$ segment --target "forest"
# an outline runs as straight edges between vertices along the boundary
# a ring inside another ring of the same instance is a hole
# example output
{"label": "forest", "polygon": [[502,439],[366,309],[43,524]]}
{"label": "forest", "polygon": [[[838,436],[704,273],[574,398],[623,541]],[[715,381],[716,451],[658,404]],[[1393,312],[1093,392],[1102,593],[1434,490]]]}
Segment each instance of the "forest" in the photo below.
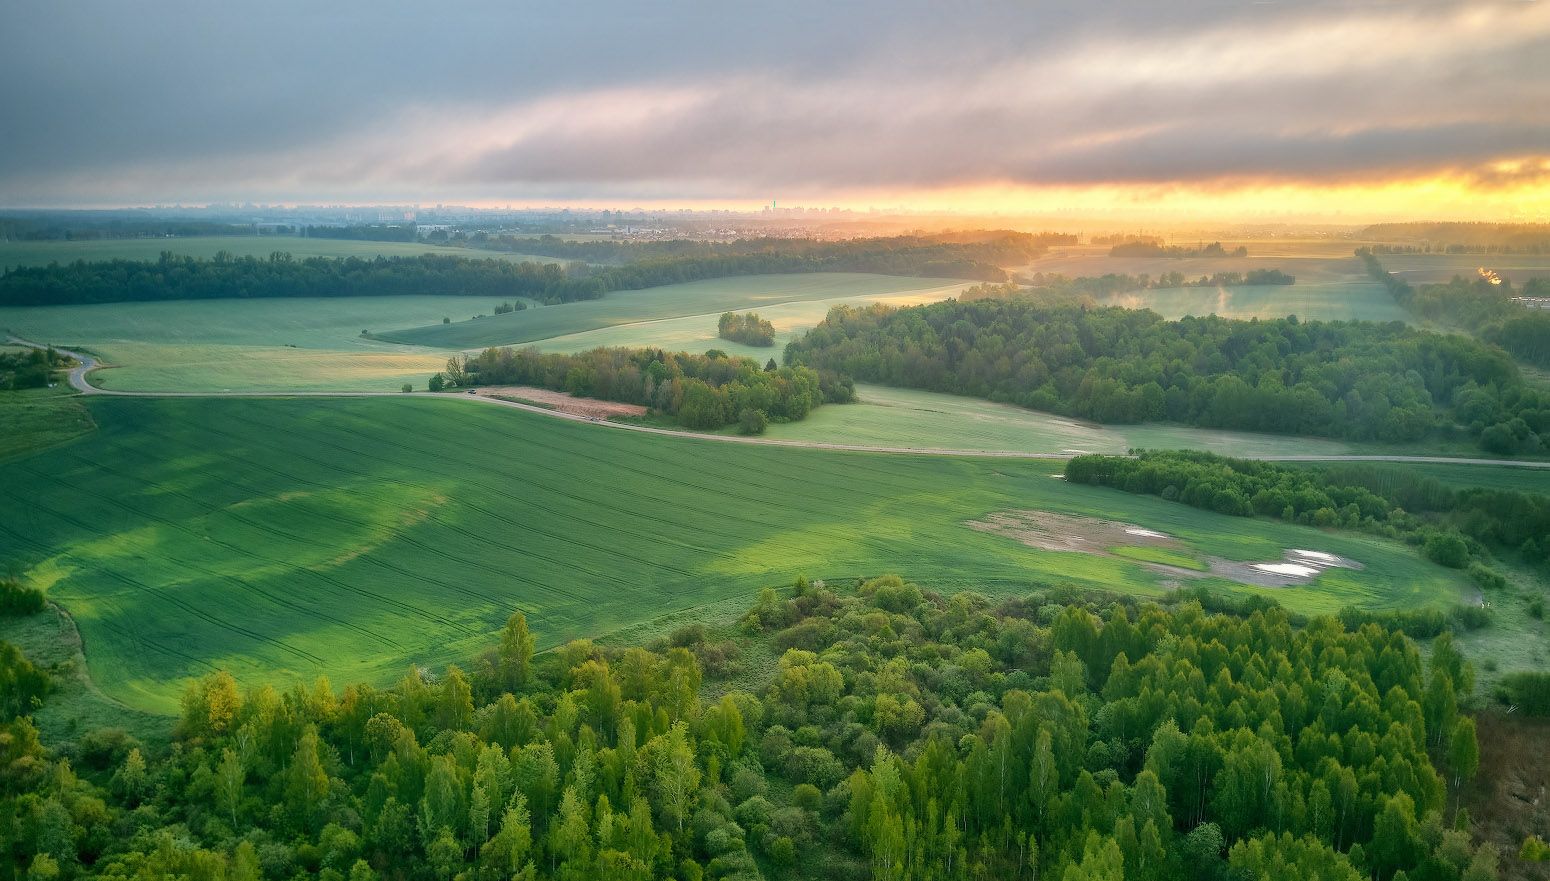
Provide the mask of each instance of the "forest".
{"label": "forest", "polygon": [[739,314],[727,311],[721,315],[718,321],[718,337],[752,346],[773,346],[775,330],[772,322],[762,318],[755,312]]}
{"label": "forest", "polygon": [[489,249],[599,263],[614,264],[693,258],[708,260],[742,257],[786,260],[790,265],[829,264],[810,271],[862,271],[886,274],[938,274],[913,270],[911,266],[948,265],[975,266],[978,274],[961,277],[998,281],[1003,279],[986,268],[1028,262],[1045,253],[1051,244],[1074,244],[1077,237],[1058,233],[1025,233],[1008,230],[985,230],[827,241],[812,239],[767,237],[718,242],[689,239],[640,242],[606,241],[574,241],[550,235],[535,237],[495,236],[474,244]]}
{"label": "forest", "polygon": [[1164,420],[1207,427],[1393,442],[1414,441],[1461,426],[1487,450],[1505,454],[1542,452],[1550,432],[1550,393],[1525,383],[1516,365],[1498,349],[1464,337],[1426,332],[1391,323],[1232,320],[1214,316],[1168,321],[1149,311],[1043,303],[1014,299],[949,300],[919,307],[836,307],[819,325],[786,347],[785,361],[837,372],[865,381],[978,397],[1106,423]]}
{"label": "forest", "polygon": [[1518,301],[1514,297],[1550,298],[1550,279],[1537,278],[1529,280],[1520,291],[1506,278],[1494,285],[1486,278],[1466,279],[1456,276],[1448,282],[1414,286],[1385,270],[1372,251],[1364,249],[1358,251],[1372,277],[1383,283],[1390,294],[1402,307],[1426,320],[1460,328],[1500,346],[1521,360],[1542,367],[1550,367],[1550,311],[1531,308]]}
{"label": "forest", "polygon": [[819,371],[803,367],[777,367],[773,359],[762,368],[752,358],[732,357],[715,350],[702,355],[648,348],[600,348],[575,354],[546,353],[530,348],[490,348],[473,357],[458,355],[450,359],[445,374],[436,374],[429,383],[431,389],[485,385],[532,385],[586,397],[644,405],[692,429],[715,429],[736,423],[744,433],[761,434],[769,421],[784,422],[799,420],[824,402],[843,403],[853,399],[853,386],[838,377],[821,378]]}
{"label": "forest", "polygon": [[[938,242],[913,238],[867,239],[833,243],[804,240],[759,240],[722,245],[695,242],[686,254],[630,252],[641,259],[626,265],[595,266],[575,261],[567,266],[443,255],[295,259],[281,251],[266,259],[219,254],[209,261],[164,252],[158,261],[113,260],[12,268],[0,275],[0,306],[98,303],[180,299],[359,296],[409,294],[518,296],[550,304],[599,298],[610,291],[640,289],[703,279],[758,274],[846,271],[1004,282],[1008,274],[987,259],[1029,259],[1043,250],[1032,236],[977,243]],[[559,250],[617,243],[573,243],[555,239]]]}
{"label": "forest", "polygon": [[1408,542],[1440,565],[1466,570],[1483,589],[1504,587],[1504,578],[1491,568],[1492,553],[1512,555],[1550,575],[1550,497],[1541,494],[1476,487],[1452,490],[1434,479],[1378,465],[1350,463],[1324,468],[1303,468],[1269,462],[1233,459],[1199,451],[1142,451],[1133,457],[1086,455],[1068,461],[1065,471],[1066,480],[1156,496],[1200,508],[1237,516],[1266,516],[1300,524],[1361,530]]}
{"label": "forest", "polygon": [[[974,879],[1090,881],[1312,881],[1493,881],[1504,857],[1476,838],[1456,796],[1480,766],[1474,720],[1461,709],[1471,701],[1475,672],[1444,634],[1424,660],[1410,638],[1370,623],[1352,631],[1331,617],[1299,622],[1265,600],[1239,612],[1208,611],[1194,592],[1175,593],[1168,605],[1057,590],[995,602],[972,592],[943,597],[892,575],[835,586],[800,579],[788,590],[766,589],[728,637],[691,624],[643,647],[612,647],[581,640],[538,655],[524,616],[513,613],[494,648],[463,669],[410,670],[395,688],[243,685],[219,671],[190,686],[170,743],[101,729],[51,751],[22,712],[0,722],[0,860],[13,877],[480,881],[484,879]],[[0,646],[0,664],[28,663],[10,646]]]}

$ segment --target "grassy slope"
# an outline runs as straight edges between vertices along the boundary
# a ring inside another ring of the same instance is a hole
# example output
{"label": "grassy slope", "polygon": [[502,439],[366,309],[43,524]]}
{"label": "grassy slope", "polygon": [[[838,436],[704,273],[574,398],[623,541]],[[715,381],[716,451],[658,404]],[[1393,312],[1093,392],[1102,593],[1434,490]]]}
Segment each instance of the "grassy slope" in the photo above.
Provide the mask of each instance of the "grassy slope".
{"label": "grassy slope", "polygon": [[394,397],[344,400],[96,399],[88,403],[101,429],[80,441],[8,463],[0,498],[0,535],[27,577],[73,613],[85,639],[94,676],[105,691],[139,708],[173,708],[183,678],[225,665],[244,678],[389,680],[412,663],[462,662],[485,647],[513,607],[528,612],[541,645],[610,631],[683,608],[735,597],[798,575],[838,577],[901,571],[933,587],[1021,590],[1035,581],[1156,592],[1158,577],[1124,560],[1035,550],[961,525],[993,509],[1036,508],[1120,519],[1179,535],[1196,552],[1249,560],[1277,558],[1282,547],[1315,547],[1364,561],[1366,572],[1333,572],[1313,586],[1272,591],[1282,601],[1304,611],[1453,601],[1460,586],[1454,575],[1389,542],[1203,513],[1185,506],[1052,480],[1057,464],[869,455],[754,447],[627,433],[460,401]]}
{"label": "grassy slope", "polygon": [[891,446],[1060,453],[1065,452],[1122,453],[1133,447],[1202,449],[1227,455],[1340,454],[1348,451],[1350,445],[1331,440],[1221,431],[1158,424],[1121,426],[1106,426],[967,397],[873,385],[859,385],[857,404],[822,407],[800,422],[770,426],[767,434],[774,438]]}
{"label": "grassy slope", "polygon": [[814,273],[733,277],[612,293],[602,299],[559,305],[448,325],[434,324],[379,333],[377,337],[393,342],[442,348],[468,349],[529,342],[613,326],[687,316],[715,315],[728,310],[760,310],[782,303],[852,297],[878,297],[910,292],[939,291],[942,298],[965,285],[945,280],[852,273]]}
{"label": "grassy slope", "polygon": [[362,329],[491,313],[499,301],[489,297],[411,297],[315,298],[152,302],[73,306],[0,308],[0,327],[37,342],[88,346],[118,368],[95,373],[93,381],[109,388],[129,390],[393,390],[407,379],[423,387],[424,379],[444,364],[446,355],[360,338]]}
{"label": "grassy slope", "polygon": [[555,258],[413,243],[313,239],[291,236],[202,236],[198,237],[57,242],[0,241],[0,267],[27,265],[45,265],[51,262],[67,263],[76,260],[156,260],[164,250],[180,255],[208,258],[223,250],[237,256],[267,257],[277,251],[287,252],[298,258],[319,256],[336,257],[412,256],[422,254],[445,254],[473,257],[493,257],[521,262],[565,262]]}

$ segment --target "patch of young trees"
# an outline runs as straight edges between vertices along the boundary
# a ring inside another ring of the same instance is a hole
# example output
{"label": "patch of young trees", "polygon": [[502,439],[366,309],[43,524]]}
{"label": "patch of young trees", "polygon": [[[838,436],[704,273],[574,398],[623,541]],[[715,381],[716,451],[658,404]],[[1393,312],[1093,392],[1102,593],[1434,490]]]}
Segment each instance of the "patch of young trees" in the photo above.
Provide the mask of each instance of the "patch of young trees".
{"label": "patch of young trees", "polygon": [[173,742],[140,743],[121,732],[89,733],[69,755],[47,751],[25,718],[0,726],[0,856],[9,874],[37,877],[292,879],[689,879],[827,878],[1160,881],[1261,879],[1492,881],[1500,855],[1474,840],[1449,800],[1479,767],[1473,720],[1460,710],[1474,688],[1474,672],[1445,635],[1425,659],[1405,635],[1370,624],[1351,631],[1327,616],[1299,625],[1273,605],[1244,615],[1211,613],[1191,598],[1168,607],[1119,598],[1048,593],[995,603],[973,592],[944,597],[892,576],[841,589],[801,580],[788,592],[765,591],[741,623],[744,640],[779,658],[752,692],[725,678],[706,687],[703,657],[724,651],[693,627],[649,648],[610,648],[579,640],[537,656],[524,617],[513,616],[494,649],[465,670],[412,671],[393,688],[241,685],[219,671],[189,687]]}
{"label": "patch of young trees", "polygon": [[773,346],[775,330],[773,323],[754,312],[740,314],[727,311],[721,315],[718,321],[718,337],[752,346]]}
{"label": "patch of young trees", "polygon": [[826,401],[848,402],[853,388],[837,378],[823,379],[818,371],[803,367],[761,367],[753,358],[729,357],[717,350],[701,355],[648,348],[600,348],[575,354],[545,353],[533,348],[490,348],[473,357],[453,356],[444,375],[431,378],[431,391],[446,383],[456,386],[495,385],[532,385],[585,397],[643,405],[694,429],[713,429],[735,424],[748,433],[761,433],[769,421],[786,422],[799,420]]}
{"label": "patch of young trees", "polygon": [[1017,297],[966,302],[955,300],[917,307],[835,307],[821,324],[786,347],[786,360],[874,382],[979,397],[1106,423],[1164,420],[1209,427],[1383,441],[1413,441],[1462,425],[1490,450],[1501,432],[1512,438],[1514,451],[1533,452],[1550,433],[1550,392],[1524,382],[1515,364],[1501,351],[1465,337],[1424,332],[1393,323],[1236,320],[1212,317],[1168,321],[1149,311],[1039,303]]}

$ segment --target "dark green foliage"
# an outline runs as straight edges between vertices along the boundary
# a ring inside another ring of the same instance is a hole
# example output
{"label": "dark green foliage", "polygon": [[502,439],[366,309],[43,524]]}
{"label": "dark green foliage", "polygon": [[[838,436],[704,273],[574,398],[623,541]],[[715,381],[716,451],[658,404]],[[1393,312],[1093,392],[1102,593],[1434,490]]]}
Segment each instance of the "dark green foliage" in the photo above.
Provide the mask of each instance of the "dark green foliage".
{"label": "dark green foliage", "polygon": [[1068,297],[1085,295],[1097,297],[1137,290],[1248,285],[1293,285],[1296,277],[1277,269],[1254,269],[1246,273],[1220,272],[1191,279],[1176,270],[1153,277],[1146,274],[1132,275],[1111,273],[1100,276],[1067,277],[1062,275],[1038,273],[1020,279],[1033,287],[1032,292],[1009,285],[998,291],[996,286],[982,285],[965,291],[959,299],[970,300],[993,296],[1005,297],[1016,294],[1036,294],[1042,299],[1052,295]]}
{"label": "dark green foliage", "polygon": [[1510,359],[1498,350],[1464,337],[1423,332],[1397,324],[1238,320],[1211,317],[1166,321],[1150,311],[1042,303],[1015,298],[944,302],[920,307],[835,308],[821,324],[786,348],[786,362],[839,371],[860,380],[974,396],[1108,423],[1165,420],[1202,426],[1392,442],[1419,440],[1460,422],[1476,435],[1500,425],[1522,452],[1539,448],[1541,433],[1550,433],[1550,393],[1527,385]]}
{"label": "dark green foliage", "polygon": [[764,412],[750,407],[744,407],[739,414],[738,423],[740,433],[746,435],[758,435],[764,433],[768,425],[768,420]]}
{"label": "dark green foliage", "polygon": [[472,358],[455,357],[447,370],[455,385],[533,385],[581,396],[644,405],[675,417],[687,427],[705,430],[742,422],[744,412],[751,410],[768,420],[789,421],[800,420],[824,401],[818,372],[802,367],[782,367],[772,371],[761,369],[754,359],[729,357],[716,351],[701,355],[670,353],[657,349],[600,348],[576,354],[542,353],[535,348],[491,348]]}
{"label": "dark green foliage", "polygon": [[1480,563],[1471,563],[1481,545],[1519,554],[1532,564],[1550,563],[1550,549],[1540,539],[1550,533],[1550,497],[1538,494],[1480,488],[1452,490],[1434,480],[1386,466],[1344,465],[1326,469],[1302,468],[1187,451],[1144,451],[1133,457],[1090,455],[1070,459],[1065,470],[1067,480],[1154,495],[1217,512],[1247,516],[1261,515],[1309,525],[1354,528],[1398,538],[1420,545],[1428,559],[1453,568],[1470,567],[1470,576],[1485,588],[1501,587],[1501,577]]}
{"label": "dark green foliage", "polygon": [[773,346],[775,331],[772,322],[762,318],[755,311],[742,314],[728,312],[721,314],[718,324],[718,337],[752,346]]}
{"label": "dark green foliage", "polygon": [[0,352],[0,390],[13,390],[45,387],[52,381],[57,373],[73,362],[50,347],[46,349],[31,349],[21,352]]}
{"label": "dark green foliage", "polygon": [[1516,705],[1521,711],[1534,716],[1550,716],[1550,673],[1537,671],[1525,671],[1508,674],[1500,681],[1496,690],[1497,697],[1505,703]]}
{"label": "dark green foliage", "polygon": [[45,599],[42,591],[25,585],[17,578],[0,578],[0,615],[9,616],[23,616],[37,613],[45,607]]}

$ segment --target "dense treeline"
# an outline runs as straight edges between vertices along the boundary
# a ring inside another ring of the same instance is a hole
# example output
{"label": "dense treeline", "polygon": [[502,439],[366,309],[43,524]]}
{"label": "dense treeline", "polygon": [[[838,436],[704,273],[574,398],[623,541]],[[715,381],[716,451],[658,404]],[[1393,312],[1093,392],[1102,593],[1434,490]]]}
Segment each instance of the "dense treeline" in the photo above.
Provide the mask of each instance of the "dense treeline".
{"label": "dense treeline", "polygon": [[399,225],[376,224],[335,226],[311,225],[302,228],[302,236],[309,238],[387,242],[415,242],[417,238],[417,227],[413,222]]}
{"label": "dense treeline", "polygon": [[224,298],[327,297],[382,295],[463,295],[518,296],[554,302],[598,295],[588,280],[574,278],[558,265],[438,255],[296,259],[280,251],[267,258],[235,257],[223,252],[208,261],[164,252],[158,261],[115,260],[14,268],[0,276],[0,305],[23,305]]}
{"label": "dense treeline", "polygon": [[97,240],[209,236],[250,236],[294,233],[294,227],[286,226],[260,228],[255,224],[243,222],[137,218],[92,212],[70,213],[34,217],[26,216],[0,217],[0,240],[33,241],[93,241]]}
{"label": "dense treeline", "polygon": [[1531,279],[1520,292],[1515,290],[1510,280],[1501,279],[1495,284],[1488,278],[1466,279],[1456,276],[1446,283],[1414,286],[1387,271],[1370,250],[1358,251],[1372,277],[1383,283],[1390,294],[1402,307],[1427,320],[1464,329],[1502,347],[1524,361],[1550,369],[1550,313],[1524,305],[1518,297],[1550,298],[1550,279]]}
{"label": "dense treeline", "polygon": [[1512,254],[1550,254],[1550,224],[1538,223],[1434,222],[1413,222],[1409,223],[1384,223],[1365,227],[1359,238],[1371,240],[1420,240],[1420,245],[1373,245],[1375,253]]}
{"label": "dense treeline", "polygon": [[739,314],[727,311],[721,315],[718,321],[718,337],[752,346],[773,346],[775,330],[772,322],[762,318],[755,312]]}
{"label": "dense treeline", "polygon": [[1133,457],[1086,455],[1068,461],[1065,471],[1067,480],[1157,496],[1201,508],[1237,516],[1267,516],[1302,524],[1360,529],[1407,541],[1439,565],[1468,570],[1484,588],[1501,587],[1504,580],[1489,568],[1489,550],[1519,554],[1529,563],[1543,567],[1550,563],[1550,496],[1486,488],[1451,489],[1436,480],[1381,466],[1348,464],[1329,468],[1301,468],[1267,462],[1226,458],[1209,453],[1185,451],[1144,451]]}
{"label": "dense treeline", "polygon": [[1165,420],[1209,427],[1388,441],[1414,441],[1461,423],[1491,451],[1540,452],[1550,432],[1550,393],[1525,384],[1512,360],[1496,349],[1464,337],[1419,331],[1399,324],[1239,320],[1210,317],[1166,321],[1150,311],[1040,303],[1014,298],[943,302],[919,307],[835,307],[822,323],[786,347],[787,362],[836,371],[866,381],[980,397],[1107,423]]}
{"label": "dense treeline", "polygon": [[[481,881],[485,879],[862,879],[1144,881],[1259,879],[1493,881],[1499,857],[1491,844],[1475,845],[1463,812],[1448,815],[1449,794],[1472,777],[1480,761],[1473,720],[1459,710],[1473,689],[1473,671],[1445,635],[1425,662],[1406,636],[1371,625],[1350,632],[1328,617],[1297,627],[1275,607],[1240,616],[1208,613],[1192,600],[1171,607],[1040,594],[996,606],[972,593],[945,598],[889,576],[842,591],[802,580],[787,595],[767,590],[743,620],[744,639],[714,643],[695,625],[650,648],[606,648],[581,640],[537,657],[524,618],[514,614],[495,650],[464,671],[412,671],[395,688],[241,687],[217,672],[189,689],[173,744],[141,743],[119,731],[92,732],[64,752],[46,751],[25,719],[0,728],[0,856],[8,872],[32,877]],[[746,669],[739,646],[753,644],[779,656],[747,692],[730,685]]]}
{"label": "dense treeline", "polygon": [[0,351],[0,390],[11,390],[46,387],[52,381],[57,372],[75,362],[50,347],[46,349],[31,348],[25,351],[7,352]]}
{"label": "dense treeline", "polygon": [[[631,263],[660,260],[748,257],[784,262],[789,265],[825,264],[841,270],[885,273],[935,275],[912,268],[934,264],[996,267],[1027,262],[1045,253],[1051,244],[1074,244],[1077,237],[1058,233],[1031,234],[1005,230],[986,230],[828,241],[814,239],[758,238],[721,242],[687,239],[641,242],[591,240],[575,241],[549,235],[534,237],[499,236],[487,238],[479,246],[492,249],[598,263]],[[963,277],[997,281],[1003,279],[980,268],[978,274]]]}
{"label": "dense treeline", "polygon": [[1116,257],[1245,257],[1249,254],[1245,245],[1228,250],[1218,241],[1192,248],[1185,246],[1164,246],[1159,239],[1132,239],[1115,245],[1110,249],[1109,256]]}
{"label": "dense treeline", "polygon": [[670,416],[691,429],[712,429],[736,423],[749,433],[761,433],[767,421],[785,422],[799,420],[825,401],[846,402],[854,395],[851,385],[835,378],[823,381],[817,371],[802,367],[760,367],[756,361],[715,351],[700,355],[656,349],[600,348],[575,354],[543,353],[534,348],[489,348],[475,357],[453,356],[444,375],[433,377],[429,386],[436,391],[445,382],[455,386],[496,385],[533,385],[586,397],[643,405]]}
{"label": "dense treeline", "polygon": [[[295,259],[280,251],[266,259],[219,254],[209,261],[163,253],[159,261],[101,261],[14,268],[0,276],[0,305],[32,305],[185,299],[413,294],[464,294],[529,297],[548,304],[599,298],[609,291],[644,288],[712,278],[758,274],[840,271],[1004,281],[1007,273],[989,260],[1025,261],[1043,251],[1031,236],[1020,239],[1007,237],[984,243],[937,242],[910,237],[832,242],[757,240],[742,247],[699,242],[684,256],[652,256],[621,266],[559,265],[442,255],[404,257]],[[554,239],[565,251],[573,246],[612,245],[617,243],[575,243]]]}

